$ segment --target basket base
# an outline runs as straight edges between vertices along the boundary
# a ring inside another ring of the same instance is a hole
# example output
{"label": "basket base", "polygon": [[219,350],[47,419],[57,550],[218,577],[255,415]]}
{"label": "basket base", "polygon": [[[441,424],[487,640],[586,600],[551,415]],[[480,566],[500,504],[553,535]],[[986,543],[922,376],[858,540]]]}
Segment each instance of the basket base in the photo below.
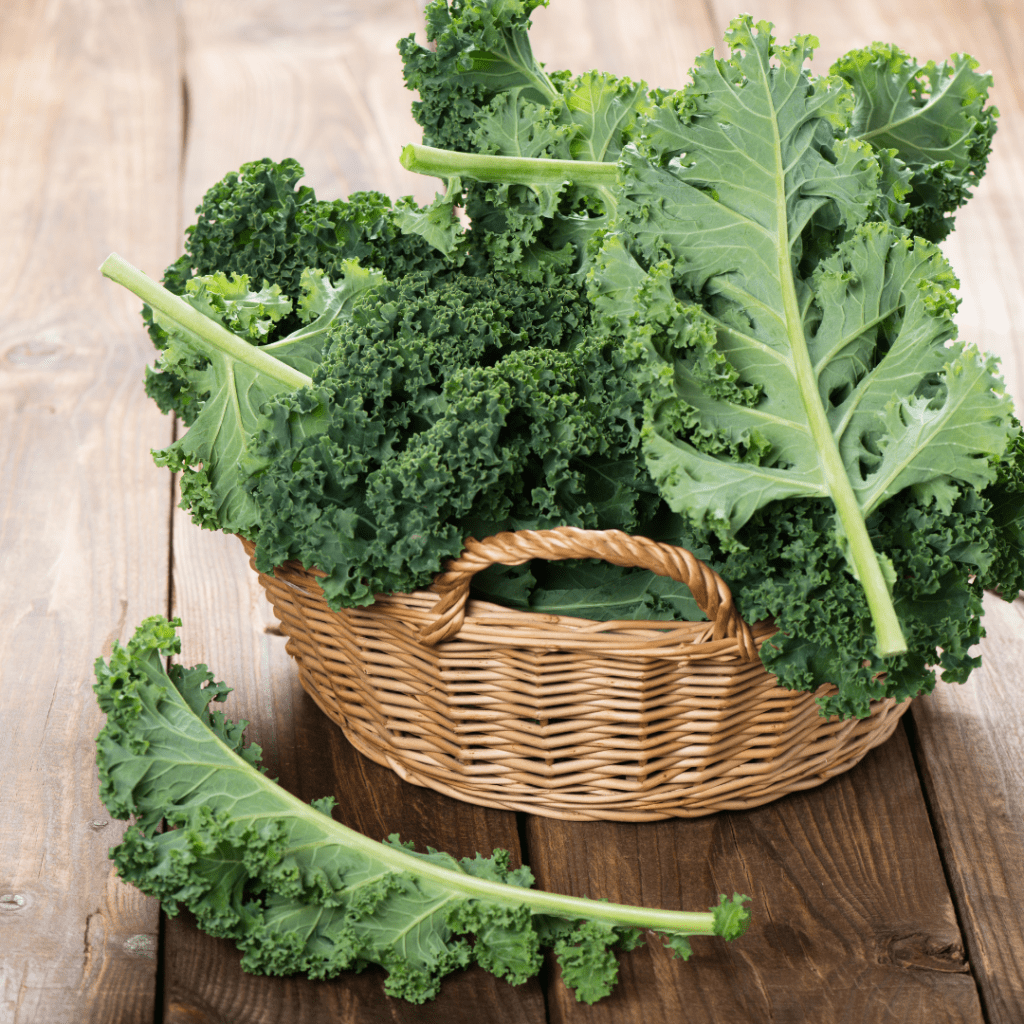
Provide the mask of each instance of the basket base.
{"label": "basket base", "polygon": [[788,769],[765,773],[758,787],[742,786],[742,793],[725,781],[716,789],[704,790],[696,803],[693,787],[681,786],[674,802],[670,794],[659,793],[656,806],[640,792],[621,806],[613,806],[608,802],[622,794],[597,795],[600,805],[589,809],[583,801],[596,798],[594,794],[534,793],[528,786],[495,786],[485,789],[472,777],[464,785],[452,784],[450,770],[439,765],[432,774],[429,764],[412,768],[407,761],[389,756],[379,737],[363,735],[322,698],[323,691],[303,666],[301,657],[296,657],[301,684],[320,709],[339,727],[348,742],[361,754],[398,775],[402,780],[470,804],[501,810],[519,811],[562,820],[643,822],[680,818],[701,817],[724,810],[745,810],[765,805],[789,793],[812,789],[856,766],[870,750],[889,739],[911,702],[884,701],[875,706],[871,718],[849,723],[850,728],[841,745],[818,744],[827,747],[809,759],[790,764]]}

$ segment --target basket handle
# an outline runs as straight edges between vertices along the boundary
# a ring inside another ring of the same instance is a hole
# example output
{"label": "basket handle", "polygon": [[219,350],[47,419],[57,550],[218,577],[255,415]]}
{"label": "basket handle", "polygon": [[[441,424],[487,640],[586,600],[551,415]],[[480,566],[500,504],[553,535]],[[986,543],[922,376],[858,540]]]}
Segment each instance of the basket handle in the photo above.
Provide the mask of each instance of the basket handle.
{"label": "basket handle", "polygon": [[750,660],[758,657],[750,628],[736,610],[728,585],[719,575],[685,549],[615,530],[588,530],[566,526],[546,530],[502,532],[480,541],[467,539],[462,556],[447,562],[431,587],[441,597],[433,609],[435,619],[421,628],[418,639],[428,646],[453,638],[462,627],[472,576],[493,564],[518,565],[535,558],[554,560],[597,558],[622,567],[647,569],[687,585],[701,610],[713,624],[713,640],[736,638],[742,655]]}

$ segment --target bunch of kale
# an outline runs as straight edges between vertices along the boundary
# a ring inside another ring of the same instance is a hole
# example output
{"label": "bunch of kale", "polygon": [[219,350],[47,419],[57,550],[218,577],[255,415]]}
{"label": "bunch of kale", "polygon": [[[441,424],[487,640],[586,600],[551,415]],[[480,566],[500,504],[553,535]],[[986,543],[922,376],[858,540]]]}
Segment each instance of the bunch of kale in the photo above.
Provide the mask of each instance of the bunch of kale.
{"label": "bunch of kale", "polygon": [[[674,445],[744,464],[772,462],[770,439],[716,425],[677,385],[684,378],[710,400],[753,409],[763,385],[735,368],[705,328],[707,316],[741,329],[744,321],[685,277],[693,255],[673,252],[665,229],[650,230],[661,200],[635,198],[666,168],[680,167],[674,133],[687,131],[707,100],[696,86],[672,94],[599,73],[547,72],[532,56],[526,31],[535,2],[508,5],[489,0],[436,0],[427,8],[432,50],[405,39],[399,44],[426,145],[447,150],[446,192],[426,209],[368,192],[335,202],[317,201],[294,161],[249,163],[207,192],[181,258],[167,270],[164,284],[212,317],[309,374],[309,387],[267,390],[241,427],[230,465],[215,466],[218,442],[188,444],[225,378],[211,374],[201,346],[159,316],[151,317],[153,339],[163,351],[146,389],[191,425],[188,435],[158,457],[183,473],[183,501],[201,525],[249,535],[263,571],[292,558],[325,571],[324,590],[334,606],[366,604],[378,593],[423,587],[469,536],[559,525],[621,529],[687,547],[723,574],[749,622],[773,616],[780,630],[761,656],[784,685],[805,690],[833,681],[841,690],[822,705],[829,714],[865,715],[871,698],[914,695],[935,685],[928,666],[940,663],[947,681],[963,681],[977,662],[968,648],[980,638],[983,587],[1014,596],[1024,583],[1024,446],[1002,412],[1001,438],[972,482],[949,473],[933,486],[903,487],[865,517],[871,544],[885,561],[907,652],[881,659],[864,589],[852,573],[829,498],[783,496],[730,519],[688,506],[654,452],[658,430]],[[839,184],[806,216],[794,258],[800,280],[819,281],[840,247],[853,245],[855,225],[940,240],[986,166],[996,113],[985,105],[988,82],[965,56],[923,68],[893,47],[876,46],[844,57],[828,81],[805,85],[836,95],[829,110],[813,122],[816,152]],[[478,577],[478,593],[515,606],[594,618],[698,617],[685,588],[642,571],[583,561],[492,570]],[[541,180],[513,169],[490,181],[472,163],[477,154],[579,164],[582,173]],[[933,305],[947,322],[949,271],[937,271]],[[877,328],[882,354],[900,331],[895,314]],[[793,48],[776,47],[766,56],[796,68]],[[944,386],[935,374],[918,397],[932,400]],[[843,193],[847,179],[861,181],[863,196]],[[454,207],[463,207],[471,226],[463,231]],[[628,198],[617,175],[628,167]]]}

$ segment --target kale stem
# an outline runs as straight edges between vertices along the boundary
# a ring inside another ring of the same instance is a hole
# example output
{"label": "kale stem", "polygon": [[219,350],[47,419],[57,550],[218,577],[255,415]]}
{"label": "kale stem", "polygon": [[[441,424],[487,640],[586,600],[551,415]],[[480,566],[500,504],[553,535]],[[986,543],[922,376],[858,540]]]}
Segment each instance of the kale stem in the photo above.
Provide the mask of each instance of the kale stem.
{"label": "kale stem", "polygon": [[[774,134],[777,256],[786,327],[789,338],[793,371],[812,437],[819,455],[819,465],[848,545],[848,556],[864,591],[875,628],[877,653],[883,658],[906,653],[907,645],[879,559],[870,539],[865,519],[855,494],[834,434],[822,404],[818,379],[811,362],[804,326],[804,321],[794,282],[786,187],[786,171],[782,164],[782,146],[777,119],[771,119],[771,127]],[[761,66],[762,84],[766,93],[771,95],[766,69]]]}
{"label": "kale stem", "polygon": [[162,313],[196,336],[201,342],[222,353],[293,389],[311,385],[312,379],[237,336],[187,303],[183,298],[170,292],[117,254],[113,252],[101,265],[100,270],[105,276],[130,290],[150,306]]}
{"label": "kale stem", "polygon": [[446,178],[456,176],[491,183],[557,186],[566,182],[601,189],[608,189],[615,185],[618,175],[618,164],[606,162],[549,159],[465,153],[412,144],[402,149],[401,164],[406,170]]}

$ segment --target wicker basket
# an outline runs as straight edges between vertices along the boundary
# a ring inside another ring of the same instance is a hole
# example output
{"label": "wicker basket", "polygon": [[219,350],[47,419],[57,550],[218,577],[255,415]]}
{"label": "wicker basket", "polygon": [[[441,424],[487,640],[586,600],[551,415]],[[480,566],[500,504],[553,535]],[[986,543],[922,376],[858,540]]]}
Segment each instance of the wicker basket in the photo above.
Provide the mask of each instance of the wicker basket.
{"label": "wicker basket", "polygon": [[[738,616],[725,581],[687,551],[615,531],[560,529],[499,534],[480,542],[472,540],[427,591],[381,596],[370,607],[332,611],[326,603],[316,573],[289,562],[261,580],[296,659],[303,686],[358,750],[408,781],[471,803],[568,819],[642,821],[755,807],[791,791],[810,788],[854,766],[867,751],[889,737],[910,702],[877,701],[869,719],[840,721],[820,718],[813,694],[780,689],[761,663],[756,649],[775,631],[771,624],[748,625]],[[606,622],[522,612],[467,598],[472,575],[494,563],[517,565],[533,559],[590,558],[652,570],[688,585],[709,622]],[[252,562],[253,545],[243,541]]]}

